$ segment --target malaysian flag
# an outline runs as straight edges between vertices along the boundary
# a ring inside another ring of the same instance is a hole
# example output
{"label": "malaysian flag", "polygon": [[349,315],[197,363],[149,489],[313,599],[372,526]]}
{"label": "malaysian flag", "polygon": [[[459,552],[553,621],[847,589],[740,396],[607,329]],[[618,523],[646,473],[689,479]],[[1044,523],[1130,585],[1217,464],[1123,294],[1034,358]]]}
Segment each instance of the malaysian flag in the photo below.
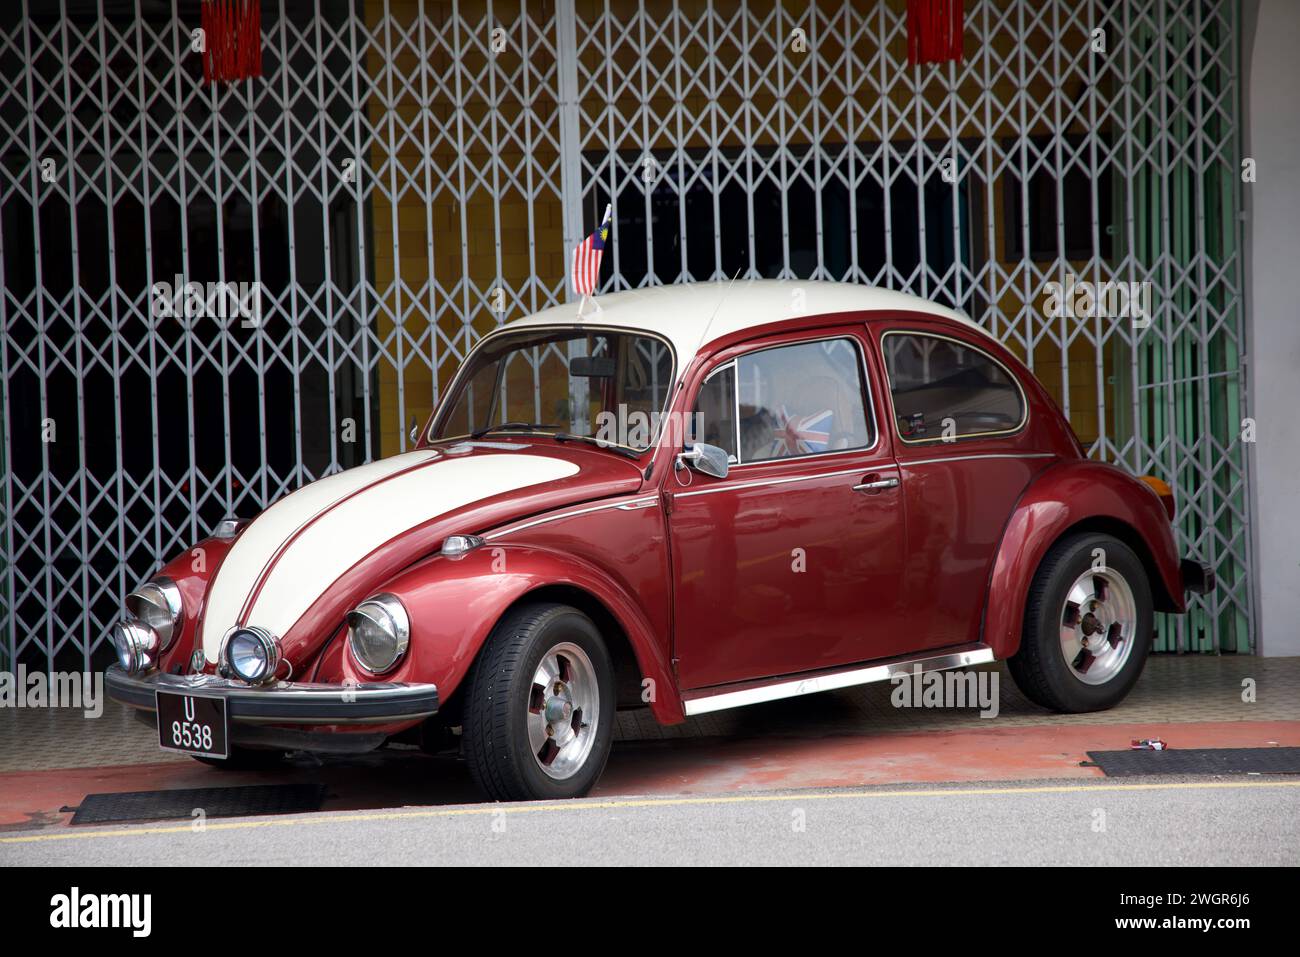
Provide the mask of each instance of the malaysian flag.
{"label": "malaysian flag", "polygon": [[598,284],[599,272],[602,256],[609,234],[612,222],[612,205],[607,205],[601,224],[597,231],[587,237],[575,248],[572,263],[571,280],[575,292],[585,298],[593,295]]}

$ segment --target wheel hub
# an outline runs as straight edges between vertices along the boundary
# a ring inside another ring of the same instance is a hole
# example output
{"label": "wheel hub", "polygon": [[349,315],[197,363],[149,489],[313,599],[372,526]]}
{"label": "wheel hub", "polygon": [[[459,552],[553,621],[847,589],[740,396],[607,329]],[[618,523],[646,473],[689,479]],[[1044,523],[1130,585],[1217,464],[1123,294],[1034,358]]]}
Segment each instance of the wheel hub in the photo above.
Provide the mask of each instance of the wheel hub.
{"label": "wheel hub", "polygon": [[573,705],[567,690],[560,684],[561,691],[546,698],[543,713],[546,721],[551,724],[567,721],[572,717]]}
{"label": "wheel hub", "polygon": [[1081,617],[1079,628],[1081,633],[1082,644],[1088,649],[1099,649],[1106,639],[1109,627],[1102,602],[1092,602],[1092,609]]}
{"label": "wheel hub", "polygon": [[538,663],[530,690],[527,723],[528,747],[541,770],[550,777],[560,780],[570,778],[582,769],[594,743],[600,711],[600,692],[594,667],[585,651],[577,645],[566,641],[553,646]]}
{"label": "wheel hub", "polygon": [[1136,603],[1127,581],[1113,567],[1102,570],[1091,569],[1080,575],[1068,590],[1062,607],[1060,640],[1063,655],[1075,676],[1085,684],[1098,685],[1111,680],[1127,662],[1136,633],[1137,618]]}

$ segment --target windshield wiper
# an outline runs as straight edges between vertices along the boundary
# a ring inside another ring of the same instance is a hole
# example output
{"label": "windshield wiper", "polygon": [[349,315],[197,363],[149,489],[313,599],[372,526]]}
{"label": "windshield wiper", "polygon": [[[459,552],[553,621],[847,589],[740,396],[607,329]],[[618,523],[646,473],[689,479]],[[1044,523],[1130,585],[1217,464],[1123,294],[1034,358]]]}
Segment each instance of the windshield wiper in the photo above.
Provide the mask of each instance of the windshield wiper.
{"label": "windshield wiper", "polygon": [[626,447],[610,444],[590,436],[584,436],[566,432],[556,432],[552,437],[558,442],[573,441],[579,441],[593,444],[600,448],[609,450],[633,459],[639,459],[642,453]]}
{"label": "windshield wiper", "polygon": [[469,434],[469,439],[477,439],[490,432],[496,431],[526,429],[558,429],[562,426],[548,423],[532,423],[520,421],[507,421],[475,430]]}
{"label": "windshield wiper", "polygon": [[[641,453],[625,447],[605,443],[591,436],[584,436],[562,431],[546,433],[557,441],[580,441],[594,444],[598,447],[610,450],[630,458],[639,459]],[[477,439],[492,431],[515,430],[560,429],[559,425],[548,423],[532,423],[520,421],[507,421],[473,431],[469,435],[469,439]]]}

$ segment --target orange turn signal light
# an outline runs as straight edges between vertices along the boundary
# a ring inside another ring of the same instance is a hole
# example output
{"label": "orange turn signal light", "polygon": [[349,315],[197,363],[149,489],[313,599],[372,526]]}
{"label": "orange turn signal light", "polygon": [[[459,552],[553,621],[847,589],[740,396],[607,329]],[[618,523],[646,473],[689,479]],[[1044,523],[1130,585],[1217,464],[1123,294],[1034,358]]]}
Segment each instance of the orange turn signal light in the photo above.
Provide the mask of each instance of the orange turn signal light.
{"label": "orange turn signal light", "polygon": [[1144,475],[1139,478],[1155,491],[1160,498],[1169,519],[1173,521],[1175,514],[1175,504],[1172,489],[1169,484],[1157,477],[1149,475]]}

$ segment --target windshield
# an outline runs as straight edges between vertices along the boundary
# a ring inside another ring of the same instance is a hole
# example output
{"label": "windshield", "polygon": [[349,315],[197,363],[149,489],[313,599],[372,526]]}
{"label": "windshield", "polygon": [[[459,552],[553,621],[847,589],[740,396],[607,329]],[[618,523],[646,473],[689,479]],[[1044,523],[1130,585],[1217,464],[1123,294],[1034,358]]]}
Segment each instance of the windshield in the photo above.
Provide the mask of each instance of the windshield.
{"label": "windshield", "polygon": [[642,452],[651,446],[673,382],[673,356],[665,340],[643,333],[587,329],[529,329],[496,337],[473,353],[439,415],[431,437],[432,441],[489,433],[563,433]]}

